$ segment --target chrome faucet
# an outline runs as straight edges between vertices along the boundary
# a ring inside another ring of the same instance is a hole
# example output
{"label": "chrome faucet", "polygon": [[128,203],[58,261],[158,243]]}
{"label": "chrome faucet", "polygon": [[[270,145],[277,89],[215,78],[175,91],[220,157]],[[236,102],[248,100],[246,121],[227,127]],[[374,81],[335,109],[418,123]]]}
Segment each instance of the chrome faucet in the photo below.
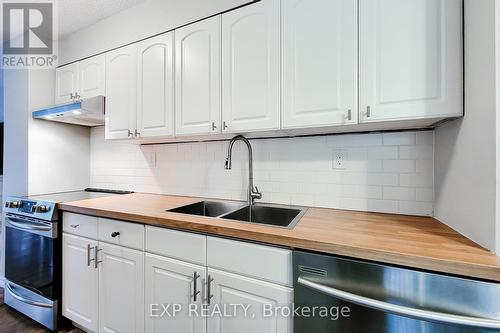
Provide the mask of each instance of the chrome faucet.
{"label": "chrome faucet", "polygon": [[249,177],[248,192],[248,196],[247,200],[249,205],[253,205],[256,198],[257,199],[261,199],[262,195],[259,191],[257,187],[254,188],[253,179],[253,165],[252,148],[250,143],[243,135],[239,135],[232,138],[229,144],[228,149],[227,155],[225,163],[225,169],[229,171],[232,167],[232,149],[235,142],[239,140],[243,141],[246,145],[248,149],[249,155]]}

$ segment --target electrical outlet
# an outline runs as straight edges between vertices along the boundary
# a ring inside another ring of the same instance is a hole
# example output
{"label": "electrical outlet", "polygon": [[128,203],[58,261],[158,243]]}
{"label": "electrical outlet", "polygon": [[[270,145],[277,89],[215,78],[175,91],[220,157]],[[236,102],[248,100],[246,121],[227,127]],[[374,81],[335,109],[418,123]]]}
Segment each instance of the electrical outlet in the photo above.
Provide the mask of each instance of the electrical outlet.
{"label": "electrical outlet", "polygon": [[340,149],[336,149],[335,151],[334,149],[333,160],[333,169],[345,169],[345,163],[348,157],[347,154],[347,150]]}

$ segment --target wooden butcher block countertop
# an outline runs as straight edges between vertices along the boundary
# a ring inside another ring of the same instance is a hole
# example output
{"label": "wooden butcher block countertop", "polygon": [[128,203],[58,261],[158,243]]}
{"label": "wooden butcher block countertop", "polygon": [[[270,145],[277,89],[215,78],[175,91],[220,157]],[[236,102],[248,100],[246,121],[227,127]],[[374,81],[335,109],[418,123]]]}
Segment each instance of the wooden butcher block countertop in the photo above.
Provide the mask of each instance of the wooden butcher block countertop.
{"label": "wooden butcher block countertop", "polygon": [[141,223],[151,225],[224,236],[332,254],[364,259],[489,280],[500,281],[500,258],[489,252],[433,218],[315,208],[310,208],[293,229],[288,229],[233,221],[224,219],[165,212],[165,210],[200,201],[200,198],[134,193],[65,203],[59,205],[60,209],[70,212]]}

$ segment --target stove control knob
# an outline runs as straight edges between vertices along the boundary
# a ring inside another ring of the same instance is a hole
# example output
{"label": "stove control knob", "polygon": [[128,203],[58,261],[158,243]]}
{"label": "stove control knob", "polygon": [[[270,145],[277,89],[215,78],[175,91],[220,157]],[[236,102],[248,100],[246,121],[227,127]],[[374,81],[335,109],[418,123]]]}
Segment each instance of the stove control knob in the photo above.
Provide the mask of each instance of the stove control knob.
{"label": "stove control knob", "polygon": [[22,201],[7,201],[5,205],[6,208],[12,208],[16,209],[18,208],[22,208],[23,204]]}
{"label": "stove control knob", "polygon": [[39,213],[45,213],[49,211],[49,207],[44,205],[36,205],[38,206],[34,206],[36,212]]}

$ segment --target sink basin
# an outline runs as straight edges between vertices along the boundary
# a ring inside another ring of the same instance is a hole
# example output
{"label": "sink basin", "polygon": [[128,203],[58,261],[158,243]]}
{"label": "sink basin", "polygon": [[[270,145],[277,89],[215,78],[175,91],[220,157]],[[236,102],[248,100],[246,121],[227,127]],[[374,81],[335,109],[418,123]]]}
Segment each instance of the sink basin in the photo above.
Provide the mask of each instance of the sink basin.
{"label": "sink basin", "polygon": [[229,212],[231,212],[245,206],[246,203],[242,202],[232,201],[202,201],[168,210],[166,211],[170,212],[181,213],[185,214],[205,216],[214,217],[218,217]]}
{"label": "sink basin", "polygon": [[292,228],[297,224],[300,219],[305,213],[307,208],[273,205],[254,205],[252,206],[247,206],[222,216],[220,217],[222,218],[246,222],[262,224],[281,227]]}

